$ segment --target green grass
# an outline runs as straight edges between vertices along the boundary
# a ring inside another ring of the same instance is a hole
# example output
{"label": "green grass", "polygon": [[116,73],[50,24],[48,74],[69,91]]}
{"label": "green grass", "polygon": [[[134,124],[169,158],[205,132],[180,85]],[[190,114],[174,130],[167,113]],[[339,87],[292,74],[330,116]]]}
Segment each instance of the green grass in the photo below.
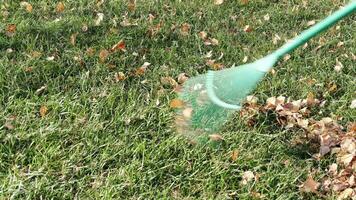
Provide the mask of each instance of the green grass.
{"label": "green grass", "polygon": [[[178,1],[138,1],[136,12],[129,12],[122,0],[107,1],[99,7],[91,0],[65,1],[66,10],[61,14],[55,13],[56,1],[30,0],[35,11],[28,13],[19,7],[19,0],[2,0],[0,12],[9,11],[9,17],[0,16],[0,199],[197,199],[254,199],[250,194],[253,190],[264,195],[266,199],[319,199],[313,195],[300,193],[298,187],[314,169],[320,178],[334,157],[328,156],[319,162],[312,159],[312,153],[307,145],[291,146],[292,141],[299,133],[278,128],[266,117],[262,117],[253,128],[246,126],[243,121],[236,118],[222,133],[226,140],[219,149],[191,146],[182,138],[177,136],[172,125],[174,112],[168,105],[175,95],[168,87],[163,95],[159,95],[161,76],[176,76],[183,72],[193,76],[208,70],[203,55],[212,50],[214,59],[225,53],[221,61],[227,66],[240,63],[246,55],[251,61],[268,54],[283,43],[273,44],[271,39],[276,34],[287,40],[304,29],[308,21],[321,19],[348,1],[339,0],[309,1],[306,7],[299,1],[272,1],[252,0],[245,6],[237,0],[230,0],[219,6],[204,0]],[[305,50],[299,49],[291,54],[291,59],[278,65],[276,76],[268,75],[256,89],[255,94],[262,100],[275,95],[283,95],[296,99],[305,98],[310,91],[319,98],[327,100],[326,106],[315,117],[342,116],[341,124],[355,120],[356,112],[348,107],[355,96],[355,64],[351,53],[356,54],[355,14],[339,23],[340,29],[333,28],[311,41]],[[112,54],[107,61],[116,67],[112,69],[99,62],[98,53],[101,49],[108,49],[122,38],[126,43],[127,51]],[[115,83],[114,74],[120,71],[127,74],[147,61],[152,63],[143,77],[133,77]],[[258,181],[244,186],[240,185],[242,173],[248,169],[261,175]],[[162,29],[153,37],[147,36],[149,12],[156,16],[152,24],[163,22]],[[204,30],[221,43],[217,46],[206,47],[196,33]],[[127,11],[129,19],[138,19],[138,26],[123,27],[119,25]],[[190,35],[185,37],[179,34],[179,25],[186,22],[191,25]],[[12,38],[5,35],[5,27],[12,23],[17,25],[16,33]],[[101,26],[94,27],[96,12],[103,12],[105,16]],[[3,126],[11,116],[16,116],[13,130],[9,130]],[[336,57],[345,66],[339,74],[334,71]],[[42,119],[38,111],[42,105],[48,106],[48,114]],[[69,43],[69,37],[78,31],[76,47]],[[236,161],[230,161],[231,152],[234,148],[240,152]],[[336,92],[328,92],[328,85],[332,81],[338,86]],[[89,57],[84,52],[90,47],[96,50],[95,56]],[[43,52],[41,57],[35,59],[30,56],[33,51]],[[244,33],[243,27],[248,24],[254,29],[251,33]],[[73,56],[81,56],[86,65],[80,65]],[[318,51],[313,50],[320,44],[320,37],[326,42]],[[304,79],[316,79],[315,85],[308,85]],[[85,33],[81,29],[83,23],[88,24],[89,30]],[[47,89],[39,95],[36,90],[46,85]],[[268,13],[271,19],[267,23],[262,17]],[[54,61],[47,61],[47,56],[57,55]],[[337,48],[339,41],[344,41],[344,46]],[[14,49],[13,53],[5,53],[8,48]],[[170,29],[174,24],[178,26],[178,30]],[[31,73],[25,70],[32,66]],[[59,23],[52,22],[60,17]],[[284,165],[287,159],[290,165]]]}

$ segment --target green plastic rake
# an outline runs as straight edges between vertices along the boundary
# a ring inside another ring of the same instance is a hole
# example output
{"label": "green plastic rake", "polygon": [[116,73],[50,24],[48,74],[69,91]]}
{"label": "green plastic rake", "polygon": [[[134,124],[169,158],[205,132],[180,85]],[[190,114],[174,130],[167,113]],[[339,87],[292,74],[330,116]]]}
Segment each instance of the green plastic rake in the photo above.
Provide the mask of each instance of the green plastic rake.
{"label": "green plastic rake", "polygon": [[282,57],[305,43],[310,39],[333,25],[340,20],[348,15],[353,13],[356,9],[356,1],[354,0],[349,4],[313,26],[274,52],[267,56],[252,63],[217,71],[209,71],[208,73],[191,78],[183,84],[183,88],[179,94],[179,97],[184,103],[183,107],[177,111],[176,122],[177,131],[186,136],[191,140],[196,142],[202,141],[206,141],[208,135],[217,132],[221,126],[225,123],[230,115],[241,108],[241,104],[264,76],[277,62]]}

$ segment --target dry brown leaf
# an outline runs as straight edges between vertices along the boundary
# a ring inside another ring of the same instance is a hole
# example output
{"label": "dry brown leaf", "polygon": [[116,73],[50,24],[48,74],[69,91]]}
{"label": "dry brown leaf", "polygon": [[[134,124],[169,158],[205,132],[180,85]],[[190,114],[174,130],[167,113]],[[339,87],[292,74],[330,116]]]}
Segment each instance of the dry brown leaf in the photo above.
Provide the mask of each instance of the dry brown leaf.
{"label": "dry brown leaf", "polygon": [[310,175],[307,180],[303,183],[301,187],[301,191],[306,192],[318,193],[317,192],[317,191],[320,185],[320,183],[315,181]]}
{"label": "dry brown leaf", "polygon": [[106,49],[102,49],[99,54],[99,56],[100,62],[104,63],[109,55],[109,53]]}
{"label": "dry brown leaf", "polygon": [[145,62],[142,66],[136,69],[134,73],[136,76],[140,76],[144,74],[147,68],[147,67],[151,65],[151,63]]}
{"label": "dry brown leaf", "polygon": [[244,28],[244,32],[247,32],[248,33],[253,31],[252,27],[250,25],[246,25]]}
{"label": "dry brown leaf", "polygon": [[20,6],[26,9],[27,12],[30,13],[33,11],[33,7],[30,3],[23,1],[21,3],[20,1]]}
{"label": "dry brown leaf", "polygon": [[355,197],[356,193],[356,190],[355,192],[352,188],[348,188],[346,189],[342,192],[340,194],[337,199],[337,200],[341,200],[350,199],[351,197]]}
{"label": "dry brown leaf", "polygon": [[56,7],[56,11],[57,13],[61,13],[65,10],[65,6],[63,2],[59,2]]}
{"label": "dry brown leaf", "polygon": [[115,51],[120,50],[125,52],[126,50],[125,42],[122,40],[120,40],[120,41],[113,46],[112,45],[111,51],[113,52],[117,52]]}
{"label": "dry brown leaf", "polygon": [[198,35],[201,39],[205,40],[207,37],[207,33],[204,31],[202,31],[198,33]]}
{"label": "dry brown leaf", "polygon": [[255,176],[253,172],[251,171],[247,171],[243,173],[241,184],[243,185],[247,185],[248,183],[249,182],[253,181],[255,178]]}
{"label": "dry brown leaf", "polygon": [[182,108],[184,104],[184,102],[182,100],[178,99],[173,99],[170,103],[170,107],[173,108]]}
{"label": "dry brown leaf", "polygon": [[129,0],[128,5],[128,10],[132,12],[136,10],[136,0]]}
{"label": "dry brown leaf", "polygon": [[238,157],[239,153],[240,152],[236,149],[232,151],[231,155],[231,159],[232,161],[236,161]]}
{"label": "dry brown leaf", "polygon": [[171,77],[163,77],[160,79],[162,84],[165,85],[172,86],[173,88],[178,86],[178,83]]}
{"label": "dry brown leaf", "polygon": [[210,140],[215,141],[220,141],[224,140],[222,136],[218,134],[213,134],[209,135]]}
{"label": "dry brown leaf", "polygon": [[70,42],[74,47],[76,43],[76,38],[78,34],[78,32],[73,34],[70,36]]}
{"label": "dry brown leaf", "polygon": [[225,1],[223,0],[214,0],[214,4],[216,5],[220,5]]}
{"label": "dry brown leaf", "polygon": [[190,24],[186,23],[183,23],[180,28],[180,31],[181,35],[185,36],[189,35],[190,29],[191,28]]}
{"label": "dry brown leaf", "polygon": [[178,83],[181,84],[182,84],[190,78],[185,74],[187,73],[180,73],[178,76]]}
{"label": "dry brown leaf", "polygon": [[42,118],[46,116],[48,112],[48,108],[44,105],[43,104],[40,108],[39,113],[40,111],[40,115]]}
{"label": "dry brown leaf", "polygon": [[10,37],[11,37],[15,34],[16,30],[17,29],[16,24],[9,24],[8,26],[7,24],[6,31],[6,35]]}
{"label": "dry brown leaf", "polygon": [[119,72],[115,74],[115,79],[117,82],[125,80],[126,78],[125,74],[123,72]]}

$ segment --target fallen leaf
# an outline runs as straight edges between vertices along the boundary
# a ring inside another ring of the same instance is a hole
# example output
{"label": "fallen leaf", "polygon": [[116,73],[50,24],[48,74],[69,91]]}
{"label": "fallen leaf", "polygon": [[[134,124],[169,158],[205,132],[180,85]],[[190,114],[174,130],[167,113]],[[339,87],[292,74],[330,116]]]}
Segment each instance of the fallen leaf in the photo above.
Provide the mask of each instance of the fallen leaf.
{"label": "fallen leaf", "polygon": [[248,57],[246,56],[245,56],[242,62],[245,63],[248,61]]}
{"label": "fallen leaf", "polygon": [[104,18],[104,14],[102,13],[97,13],[97,17],[94,23],[95,26],[99,26],[103,20]]}
{"label": "fallen leaf", "polygon": [[33,58],[37,58],[41,57],[42,53],[37,51],[32,51],[31,54],[32,59]]}
{"label": "fallen leaf", "polygon": [[307,26],[311,26],[316,24],[316,21],[314,20],[309,21],[307,22]]}
{"label": "fallen leaf", "polygon": [[99,54],[99,56],[100,62],[104,63],[107,58],[109,54],[109,53],[106,49],[102,49]]}
{"label": "fallen leaf", "polygon": [[287,54],[283,57],[284,61],[288,61],[291,57],[291,55],[289,54]]}
{"label": "fallen leaf", "polygon": [[76,38],[78,34],[79,33],[75,33],[71,35],[70,38],[70,42],[74,47],[76,43]]}
{"label": "fallen leaf", "polygon": [[225,1],[223,0],[214,0],[214,4],[216,5],[220,5]]}
{"label": "fallen leaf", "polygon": [[258,98],[257,97],[253,95],[250,95],[246,97],[246,102],[252,105],[253,105],[257,104],[258,100]]}
{"label": "fallen leaf", "polygon": [[342,70],[343,66],[343,65],[337,58],[336,60],[336,66],[335,64],[334,69],[336,72],[340,72]]}
{"label": "fallen leaf", "polygon": [[33,7],[30,3],[23,1],[21,3],[20,1],[20,6],[26,9],[27,12],[30,13],[33,11]]}
{"label": "fallen leaf", "polygon": [[186,23],[183,23],[180,28],[180,31],[181,35],[185,36],[189,35],[190,28],[191,28],[190,24]]}
{"label": "fallen leaf", "polygon": [[248,4],[249,0],[241,0],[241,3],[244,5]]}
{"label": "fallen leaf", "polygon": [[43,86],[38,89],[37,89],[35,93],[38,95],[42,93],[47,89],[47,85],[45,85]]}
{"label": "fallen leaf", "polygon": [[337,90],[337,86],[334,82],[330,82],[328,85],[328,91],[333,93],[334,92]]}
{"label": "fallen leaf", "polygon": [[307,180],[302,184],[301,189],[304,192],[308,192],[317,193],[317,191],[320,185],[320,183],[315,181],[310,175]]}
{"label": "fallen leaf", "polygon": [[15,128],[11,122],[10,121],[6,121],[8,122],[5,122],[4,127],[9,130],[13,130]]}
{"label": "fallen leaf", "polygon": [[163,77],[160,79],[162,84],[165,85],[172,86],[173,88],[178,86],[178,83],[171,77]]}
{"label": "fallen leaf", "polygon": [[236,161],[238,157],[239,153],[239,151],[235,149],[235,150],[232,151],[231,155],[231,159],[232,161]]}
{"label": "fallen leaf", "polygon": [[145,62],[143,65],[135,70],[135,74],[136,76],[140,76],[144,74],[147,68],[147,67],[151,65],[151,63]]}
{"label": "fallen leaf", "polygon": [[187,73],[180,73],[178,76],[178,83],[181,84],[182,84],[190,78],[185,74]]}
{"label": "fallen leaf", "polygon": [[213,134],[209,135],[209,138],[213,141],[220,141],[224,140],[222,136],[218,134]]}
{"label": "fallen leaf", "polygon": [[114,52],[118,50],[124,51],[125,53],[126,49],[125,42],[122,40],[119,41],[119,42],[114,45],[111,49],[112,52]]}
{"label": "fallen leaf", "polygon": [[88,49],[87,47],[86,54],[89,56],[93,56],[95,53],[95,49],[94,49],[90,47]]}
{"label": "fallen leaf", "polygon": [[277,44],[279,40],[280,41],[281,40],[280,36],[276,34],[275,35],[272,40],[273,44]]}
{"label": "fallen leaf", "polygon": [[185,108],[182,112],[182,113],[185,118],[186,119],[190,119],[192,115],[193,109],[188,107],[189,108]]}
{"label": "fallen leaf", "polygon": [[[352,198],[350,197],[355,197],[356,193],[356,190],[355,192],[352,188],[348,188],[346,189],[342,192],[338,196],[337,200],[342,200]],[[353,195],[354,193],[355,195]]]}
{"label": "fallen leaf", "polygon": [[132,12],[136,10],[136,0],[129,0],[128,5],[128,10]]}
{"label": "fallen leaf", "polygon": [[198,33],[198,35],[202,40],[203,38],[203,40],[207,38],[207,33],[204,31],[202,31]]}
{"label": "fallen leaf", "polygon": [[249,182],[250,182],[255,179],[255,176],[253,172],[251,171],[247,171],[243,173],[241,184],[243,185],[247,185],[248,183]]}
{"label": "fallen leaf", "polygon": [[269,14],[265,14],[267,15],[263,15],[265,16],[263,17],[265,21],[269,21],[270,19],[270,18]]}
{"label": "fallen leaf", "polygon": [[9,24],[8,26],[7,24],[6,31],[6,35],[10,37],[11,37],[15,34],[16,30],[17,29],[16,24]]}
{"label": "fallen leaf", "polygon": [[42,118],[46,116],[48,112],[48,108],[44,105],[43,104],[40,108],[40,112],[39,110],[40,114],[40,115]]}
{"label": "fallen leaf", "polygon": [[126,78],[125,74],[123,72],[119,72],[115,74],[115,79],[117,82],[125,80]]}
{"label": "fallen leaf", "polygon": [[244,28],[244,32],[248,32],[246,33],[252,32],[253,29],[252,29],[250,25],[246,25]]}
{"label": "fallen leaf", "polygon": [[50,56],[45,59],[48,61],[52,61],[56,58],[54,56]]}
{"label": "fallen leaf", "polygon": [[184,102],[182,100],[178,99],[173,99],[170,103],[170,107],[173,108],[182,108],[184,104]]}
{"label": "fallen leaf", "polygon": [[63,2],[59,2],[56,7],[56,12],[58,13],[62,13],[65,9],[64,3]]}
{"label": "fallen leaf", "polygon": [[213,38],[208,38],[204,40],[204,44],[208,46],[210,45],[215,46],[216,46],[220,43],[219,42],[217,39]]}
{"label": "fallen leaf", "polygon": [[355,99],[353,100],[352,101],[350,107],[351,109],[355,109],[356,107],[356,99]]}

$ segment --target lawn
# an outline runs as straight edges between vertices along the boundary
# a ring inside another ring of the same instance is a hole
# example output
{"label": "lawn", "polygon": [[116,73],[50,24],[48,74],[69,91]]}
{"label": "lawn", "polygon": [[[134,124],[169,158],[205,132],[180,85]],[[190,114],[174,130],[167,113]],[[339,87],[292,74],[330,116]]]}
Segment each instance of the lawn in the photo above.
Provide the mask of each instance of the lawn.
{"label": "lawn", "polygon": [[[305,143],[293,145],[302,133],[296,129],[288,130],[278,125],[275,120],[262,114],[253,126],[246,125],[244,120],[236,116],[220,133],[225,139],[218,149],[208,146],[191,145],[184,137],[177,135],[174,125],[174,110],[169,105],[171,100],[177,98],[173,88],[161,83],[161,77],[176,77],[183,72],[192,77],[211,69],[205,57],[212,50],[211,57],[226,68],[263,57],[306,28],[312,19],[318,21],[348,2],[347,0],[299,1],[227,0],[220,5],[204,0],[178,0],[170,1],[138,0],[135,6],[123,0],[91,0],[65,1],[29,0],[27,4],[18,0],[2,0],[0,6],[0,199],[304,199],[321,199],[318,194],[300,192],[299,187],[311,173],[316,181],[324,176],[330,164],[335,162],[335,157],[328,154],[319,161],[313,158],[314,151]],[[356,39],[356,16],[352,15],[291,54],[289,59],[282,60],[257,87],[253,94],[263,102],[269,97],[282,95],[295,99],[305,99],[311,92],[318,98],[326,101],[325,106],[314,112],[313,118],[331,117],[346,127],[348,123],[355,121],[356,110],[349,107],[356,95],[355,69]],[[260,178],[245,184],[240,184],[245,171],[251,171]],[[202,30],[219,43],[207,46],[199,35]],[[337,196],[331,192],[322,198],[333,199]],[[340,71],[334,69],[338,60],[343,66]],[[113,46],[122,40],[116,49],[111,51]],[[239,152],[232,160],[232,152]]]}

